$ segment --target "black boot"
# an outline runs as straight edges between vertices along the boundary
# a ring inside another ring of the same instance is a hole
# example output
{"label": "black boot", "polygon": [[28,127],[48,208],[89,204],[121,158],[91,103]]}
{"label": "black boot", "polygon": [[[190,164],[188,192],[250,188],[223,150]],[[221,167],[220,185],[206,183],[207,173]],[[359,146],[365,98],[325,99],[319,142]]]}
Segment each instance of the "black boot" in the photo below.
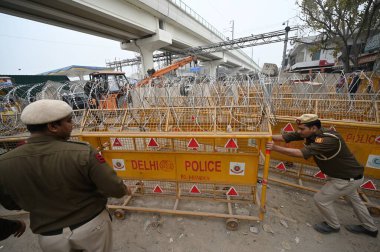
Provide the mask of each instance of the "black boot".
{"label": "black boot", "polygon": [[365,228],[361,225],[346,225],[345,227],[348,231],[353,233],[360,234],[360,233],[368,235],[373,237],[377,237],[378,231],[379,230],[373,231],[371,231]]}
{"label": "black boot", "polygon": [[337,228],[337,229],[330,226],[325,222],[321,222],[323,223],[314,224],[313,228],[317,231],[324,234],[327,234],[339,232],[340,228]]}

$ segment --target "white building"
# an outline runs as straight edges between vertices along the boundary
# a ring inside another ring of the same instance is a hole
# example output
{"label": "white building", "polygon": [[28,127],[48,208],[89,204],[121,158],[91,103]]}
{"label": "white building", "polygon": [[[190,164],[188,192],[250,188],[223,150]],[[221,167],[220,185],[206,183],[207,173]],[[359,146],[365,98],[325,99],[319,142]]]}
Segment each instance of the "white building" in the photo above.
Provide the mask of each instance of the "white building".
{"label": "white building", "polygon": [[[321,70],[319,71],[330,70],[337,62],[337,57],[334,56],[334,51],[321,49],[315,52],[312,51],[312,47],[320,40],[319,36],[312,36],[301,39],[293,45],[293,48],[289,51],[288,58],[288,62],[286,70],[292,72],[296,72],[314,70]],[[327,47],[329,48],[333,48],[335,44],[328,44]]]}
{"label": "white building", "polygon": [[[311,70],[329,72],[338,69],[342,69],[342,63],[339,58],[341,56],[341,52],[335,53],[333,49],[320,49],[317,51],[313,51],[313,49],[321,40],[319,35],[299,39],[299,41],[294,44],[292,49],[288,52],[287,66],[285,70],[291,72],[307,72]],[[380,63],[380,32],[368,38],[367,44],[362,43],[360,46],[361,48],[361,52],[358,56],[358,68],[363,70],[374,71],[378,70]],[[332,41],[326,45],[326,48],[335,48],[336,44]],[[352,42],[348,40],[349,47]]]}

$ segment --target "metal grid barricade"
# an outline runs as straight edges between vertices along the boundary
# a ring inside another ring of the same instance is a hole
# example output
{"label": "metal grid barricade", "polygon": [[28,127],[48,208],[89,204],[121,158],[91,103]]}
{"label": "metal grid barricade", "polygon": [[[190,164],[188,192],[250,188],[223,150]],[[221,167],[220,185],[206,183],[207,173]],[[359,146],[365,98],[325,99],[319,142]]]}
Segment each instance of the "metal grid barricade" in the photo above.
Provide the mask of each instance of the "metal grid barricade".
{"label": "metal grid barricade", "polygon": [[[191,126],[191,119],[178,126],[184,131],[152,131],[153,127],[149,127],[150,131],[121,131],[117,133],[103,132],[82,131],[81,138],[97,148],[102,150],[102,154],[110,165],[133,189],[133,195],[128,197],[122,204],[114,204],[107,206],[114,210],[116,218],[123,218],[126,211],[135,211],[156,212],[172,214],[216,217],[225,218],[227,229],[236,230],[238,226],[238,220],[263,220],[265,205],[266,182],[258,195],[257,187],[259,159],[259,151],[270,138],[270,126],[265,119],[256,131],[235,131],[238,127],[223,132],[219,131],[198,131]],[[226,202],[226,212],[194,211],[180,209],[180,202],[186,200],[196,200]],[[174,205],[172,209],[143,206],[134,206],[132,199],[136,196],[150,196],[169,197],[174,199]],[[257,216],[235,214],[231,204],[239,202],[253,207],[252,212]],[[179,110],[188,117],[192,115],[192,109]],[[267,153],[265,167],[269,168],[269,153]],[[211,117],[206,117],[202,122],[208,125]],[[175,125],[177,121],[168,121]],[[213,136],[207,136],[208,132]],[[260,200],[260,206],[256,205]]]}
{"label": "metal grid barricade", "polygon": [[[89,141],[92,145],[103,152],[111,166],[122,165],[112,153],[130,153],[144,160],[160,155],[167,157],[173,155],[191,155],[201,158],[221,155],[233,162],[233,156],[249,154],[265,163],[263,142],[268,141],[272,127],[275,134],[290,129],[295,130],[294,117],[307,113],[316,113],[323,121],[324,126],[334,128],[342,134],[350,148],[361,163],[365,165],[365,178],[372,181],[373,185],[372,189],[362,189],[369,195],[378,197],[380,173],[376,163],[380,156],[379,144],[380,140],[380,77],[374,73],[358,72],[361,83],[356,93],[350,93],[349,88],[354,75],[341,73],[334,74],[316,73],[303,74],[295,73],[282,73],[277,77],[268,77],[261,74],[253,76],[227,76],[217,79],[208,77],[182,78],[163,78],[151,85],[135,88],[128,85],[121,87],[119,91],[111,90],[101,83],[86,88],[88,82],[84,81],[15,86],[8,89],[0,88],[0,155],[16,147],[17,141],[25,139],[29,133],[19,119],[22,109],[31,102],[41,99],[57,99],[66,101],[74,109],[73,118],[74,127],[72,139]],[[308,182],[323,183],[323,179],[314,176],[318,171],[314,163],[272,153],[271,173],[279,175],[287,180],[289,185],[308,189],[301,183]],[[144,182],[144,193],[154,188],[158,180],[175,185],[175,194],[165,195],[174,197],[183,196],[194,198],[203,198],[198,194],[190,194],[188,188],[193,185],[186,176],[181,181],[175,176],[161,180],[155,176],[147,178],[144,174],[143,178],[129,177],[126,183],[133,185],[137,195],[143,187],[139,183]],[[202,177],[193,177],[201,179],[198,190],[207,192],[206,199],[210,200],[209,194],[217,195],[231,185],[218,180],[214,183],[210,183]],[[137,170],[144,167],[156,167],[160,171],[172,167],[166,162],[149,164],[138,162],[133,164]],[[241,195],[228,197],[222,193],[221,199],[231,202]],[[341,88],[335,87],[342,74],[344,75],[344,82]],[[247,187],[249,192],[257,190],[256,182]],[[286,170],[281,170],[275,167],[283,161]],[[237,183],[235,190],[243,192],[240,186],[247,186]],[[249,201],[254,200],[255,194],[251,192]],[[217,217],[227,217],[224,215],[213,214]],[[228,215],[232,215],[229,203]],[[299,148],[303,145],[288,145]]]}

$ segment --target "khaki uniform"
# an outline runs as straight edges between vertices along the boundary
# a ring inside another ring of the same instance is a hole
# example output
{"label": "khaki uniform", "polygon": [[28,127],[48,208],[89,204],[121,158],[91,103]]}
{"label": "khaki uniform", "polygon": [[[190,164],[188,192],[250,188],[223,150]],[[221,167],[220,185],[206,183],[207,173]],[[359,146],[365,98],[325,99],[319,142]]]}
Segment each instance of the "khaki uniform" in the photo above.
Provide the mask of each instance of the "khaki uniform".
{"label": "khaki uniform", "polygon": [[47,236],[39,235],[38,238],[39,244],[43,251],[52,252],[50,251],[59,252],[77,251],[96,252],[105,252],[112,251],[112,229],[110,217],[108,212],[104,210],[96,217],[88,222],[73,230],[69,228],[64,228],[62,234]]}
{"label": "khaki uniform", "polygon": [[[107,197],[122,197],[125,193],[125,188],[121,179],[117,177],[115,172],[106,164],[104,158],[95,150],[85,143],[63,141],[50,136],[28,138],[28,143],[0,156],[0,194],[11,197],[18,206],[25,210],[30,212],[30,226],[33,232],[48,237],[55,235],[67,228],[75,230],[91,220],[97,219],[105,208]],[[92,236],[89,231],[86,236]]]}
{"label": "khaki uniform", "polygon": [[[327,182],[314,197],[315,202],[326,222],[332,227],[338,229],[340,226],[338,218],[333,207],[333,202],[337,199],[342,196],[348,201],[351,202],[355,213],[364,227],[371,231],[376,231],[377,229],[372,218],[357,192],[357,188],[362,184],[364,168],[355,158],[339,133],[321,128],[314,136],[305,139],[305,143],[305,147],[301,149],[304,158],[307,159],[313,156],[314,160],[323,173],[328,176]],[[286,142],[304,140],[297,132],[292,133],[286,133],[282,136]]]}

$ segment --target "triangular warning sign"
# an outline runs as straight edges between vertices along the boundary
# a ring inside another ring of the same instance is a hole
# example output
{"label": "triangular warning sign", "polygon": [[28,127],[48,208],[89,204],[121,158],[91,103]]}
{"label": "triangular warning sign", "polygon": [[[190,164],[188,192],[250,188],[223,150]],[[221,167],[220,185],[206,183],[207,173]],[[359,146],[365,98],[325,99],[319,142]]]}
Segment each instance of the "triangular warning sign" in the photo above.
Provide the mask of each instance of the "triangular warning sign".
{"label": "triangular warning sign", "polygon": [[156,185],[154,189],[153,190],[154,193],[163,193],[163,191],[159,185]]}
{"label": "triangular warning sign", "polygon": [[115,138],[113,145],[114,146],[122,146],[122,144],[118,138]]}
{"label": "triangular warning sign", "polygon": [[375,184],[370,180],[367,181],[360,186],[361,188],[369,190],[377,190]]}
{"label": "triangular warning sign", "polygon": [[195,140],[197,139],[192,138],[188,143],[187,147],[190,148],[196,149],[199,148],[199,145],[197,141]]}
{"label": "triangular warning sign", "polygon": [[226,144],[225,143],[225,148],[235,149],[239,148],[238,147],[235,141],[233,140],[235,139],[230,138]]}
{"label": "triangular warning sign", "polygon": [[232,187],[227,191],[226,195],[233,196],[238,196],[238,194],[236,190],[235,191],[234,187]]}
{"label": "triangular warning sign", "polygon": [[376,143],[380,143],[380,136],[378,136],[375,140]]}
{"label": "triangular warning sign", "polygon": [[328,177],[321,171],[318,172],[313,175],[313,177],[321,179],[325,179]]}
{"label": "triangular warning sign", "polygon": [[197,186],[195,185],[193,185],[190,190],[189,192],[195,194],[200,194],[201,193]]}
{"label": "triangular warning sign", "polygon": [[336,133],[336,128],[332,125],[332,127],[331,125],[329,129],[332,131],[335,131]]}
{"label": "triangular warning sign", "polygon": [[291,123],[288,123],[283,129],[284,132],[294,132],[295,131]]}
{"label": "triangular warning sign", "polygon": [[286,171],[286,167],[284,163],[283,162],[279,162],[281,163],[277,164],[275,168],[276,168],[282,171]]}
{"label": "triangular warning sign", "polygon": [[159,147],[159,145],[155,139],[154,138],[150,138],[150,140],[148,144],[148,147]]}

